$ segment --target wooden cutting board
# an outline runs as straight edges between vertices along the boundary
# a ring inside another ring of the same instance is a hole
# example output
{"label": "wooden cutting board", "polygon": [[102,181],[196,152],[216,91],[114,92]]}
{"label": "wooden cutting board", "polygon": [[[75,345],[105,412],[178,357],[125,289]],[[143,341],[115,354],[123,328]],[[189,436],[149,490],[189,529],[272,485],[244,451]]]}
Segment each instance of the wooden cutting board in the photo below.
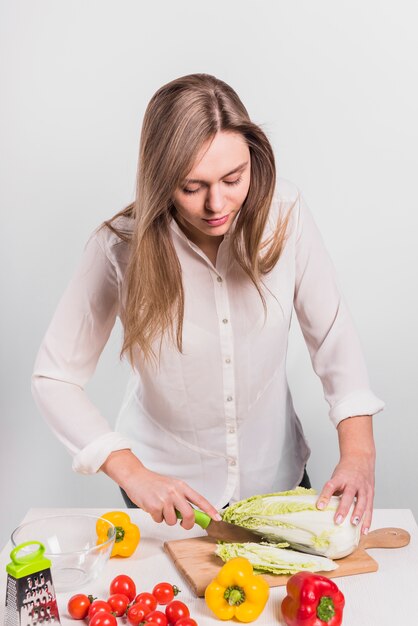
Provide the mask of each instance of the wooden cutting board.
{"label": "wooden cutting board", "polygon": [[[186,580],[196,595],[203,598],[206,587],[216,575],[223,563],[221,559],[214,552],[216,545],[216,540],[207,536],[195,538],[170,541],[164,543],[164,548],[181,574]],[[336,561],[338,568],[330,572],[317,572],[331,578],[378,571],[378,563],[365,551],[370,548],[399,548],[409,544],[410,536],[407,531],[397,528],[383,528],[372,531],[366,536],[362,536],[359,546],[352,554]],[[262,575],[271,586],[280,586],[285,585],[289,577],[284,575]]]}

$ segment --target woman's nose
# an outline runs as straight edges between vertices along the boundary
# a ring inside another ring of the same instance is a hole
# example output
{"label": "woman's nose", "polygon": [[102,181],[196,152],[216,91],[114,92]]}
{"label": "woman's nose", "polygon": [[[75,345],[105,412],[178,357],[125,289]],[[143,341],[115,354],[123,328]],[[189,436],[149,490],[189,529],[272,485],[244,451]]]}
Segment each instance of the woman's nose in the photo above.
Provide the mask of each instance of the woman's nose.
{"label": "woman's nose", "polygon": [[205,206],[206,209],[214,213],[221,213],[225,206],[225,200],[224,195],[221,190],[220,185],[212,185],[208,190]]}

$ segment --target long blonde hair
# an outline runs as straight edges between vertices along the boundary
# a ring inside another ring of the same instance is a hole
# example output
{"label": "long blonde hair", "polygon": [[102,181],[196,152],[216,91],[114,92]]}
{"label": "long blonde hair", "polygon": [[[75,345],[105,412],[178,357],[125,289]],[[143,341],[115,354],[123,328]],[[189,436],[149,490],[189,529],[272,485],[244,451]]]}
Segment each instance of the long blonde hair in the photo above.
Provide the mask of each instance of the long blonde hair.
{"label": "long blonde hair", "polygon": [[[144,116],[141,135],[135,201],[104,224],[124,240],[129,240],[130,254],[125,278],[126,296],[124,311],[124,339],[121,354],[127,353],[132,364],[134,347],[139,347],[146,359],[157,357],[152,343],[157,339],[161,342],[166,332],[181,353],[184,309],[184,295],[181,267],[170,234],[169,225],[175,211],[172,201],[172,194],[190,170],[202,146],[219,131],[229,131],[241,134],[247,142],[251,159],[251,174],[249,191],[237,217],[231,238],[232,254],[257,289],[265,307],[265,301],[261,288],[262,276],[273,268],[282,251],[286,232],[287,219],[280,221],[273,237],[263,243],[262,238],[268,217],[276,182],[275,160],[271,145],[263,131],[250,120],[248,113],[235,91],[224,82],[208,74],[191,74],[172,81],[160,88],[150,100]],[[134,221],[132,236],[128,238],[114,222],[120,216],[132,217]]]}

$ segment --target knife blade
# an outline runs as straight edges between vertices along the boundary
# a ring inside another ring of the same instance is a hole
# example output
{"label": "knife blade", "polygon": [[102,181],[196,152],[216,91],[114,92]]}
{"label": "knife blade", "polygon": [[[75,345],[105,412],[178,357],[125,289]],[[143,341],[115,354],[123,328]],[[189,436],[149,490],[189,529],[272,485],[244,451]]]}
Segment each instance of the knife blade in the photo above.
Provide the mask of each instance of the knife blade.
{"label": "knife blade", "polygon": [[[212,537],[218,540],[236,543],[256,542],[258,543],[263,540],[261,536],[250,530],[224,521],[215,521],[208,515],[200,510],[194,509],[195,521],[201,528],[207,532],[208,536]],[[176,510],[177,519],[182,519],[181,514]]]}

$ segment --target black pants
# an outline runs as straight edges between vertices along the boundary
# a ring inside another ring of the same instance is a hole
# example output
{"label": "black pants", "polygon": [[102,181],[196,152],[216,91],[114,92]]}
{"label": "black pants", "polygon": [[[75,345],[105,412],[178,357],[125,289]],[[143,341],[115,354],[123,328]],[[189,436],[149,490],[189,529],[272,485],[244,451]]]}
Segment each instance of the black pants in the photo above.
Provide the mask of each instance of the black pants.
{"label": "black pants", "polygon": [[[300,486],[308,489],[311,488],[311,483],[305,467],[303,476],[301,481],[299,485]],[[130,499],[124,490],[121,487],[121,492],[127,508],[138,508]],[[230,504],[226,504],[223,508],[224,508]]]}
{"label": "black pants", "polygon": [[303,476],[299,486],[309,489],[311,488],[311,483],[305,467]]}

